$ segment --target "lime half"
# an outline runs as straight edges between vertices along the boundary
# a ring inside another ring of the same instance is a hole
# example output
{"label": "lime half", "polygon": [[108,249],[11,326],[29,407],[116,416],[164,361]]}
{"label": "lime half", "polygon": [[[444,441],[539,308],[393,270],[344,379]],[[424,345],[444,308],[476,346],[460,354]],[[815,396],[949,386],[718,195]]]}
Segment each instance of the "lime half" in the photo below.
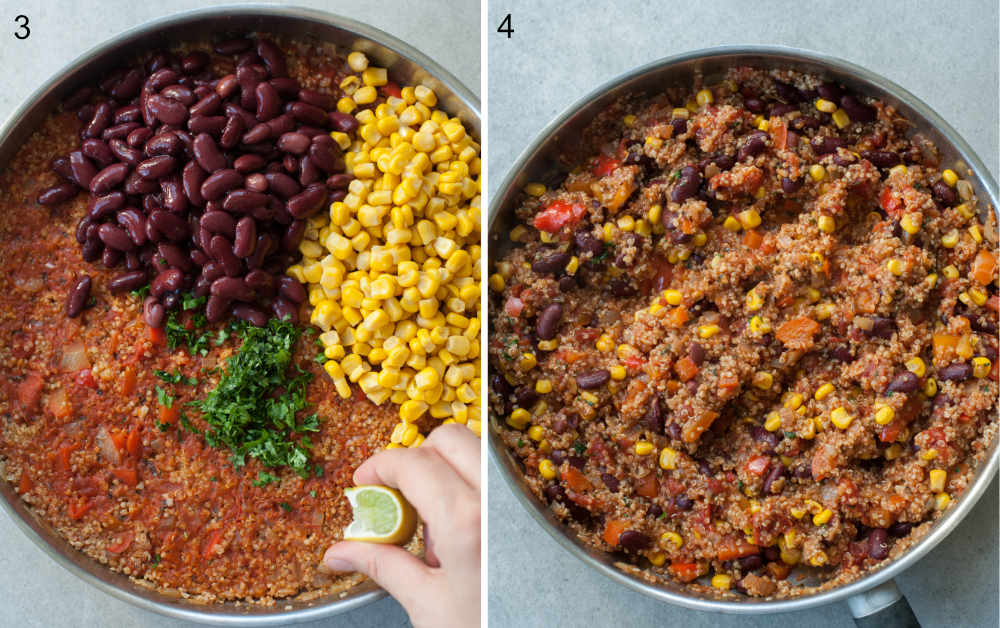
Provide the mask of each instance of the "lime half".
{"label": "lime half", "polygon": [[344,531],[344,540],[403,545],[411,539],[417,527],[417,515],[415,510],[397,490],[379,485],[363,485],[345,489],[345,493],[353,510],[353,521]]}

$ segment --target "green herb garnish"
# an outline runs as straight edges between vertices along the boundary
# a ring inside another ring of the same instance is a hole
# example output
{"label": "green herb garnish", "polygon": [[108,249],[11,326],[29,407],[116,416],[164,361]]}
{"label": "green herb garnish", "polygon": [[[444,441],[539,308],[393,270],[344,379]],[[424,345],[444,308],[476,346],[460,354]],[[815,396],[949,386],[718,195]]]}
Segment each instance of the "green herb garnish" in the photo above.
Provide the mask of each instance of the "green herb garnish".
{"label": "green herb garnish", "polygon": [[318,497],[317,496],[317,491],[314,489],[313,489],[309,491],[310,496],[314,498]]}
{"label": "green herb garnish", "polygon": [[142,287],[135,290],[130,291],[129,294],[139,300],[144,300],[149,293],[150,289],[150,284],[146,284],[146,285]]}
{"label": "green herb garnish", "polygon": [[210,427],[205,432],[206,443],[215,447],[227,446],[232,453],[231,462],[237,468],[244,466],[248,455],[269,467],[288,466],[304,477],[309,473],[309,450],[313,443],[305,436],[292,438],[298,434],[319,431],[319,419],[315,413],[298,420],[295,415],[306,408],[306,388],[313,374],[292,365],[292,352],[301,332],[290,321],[271,319],[266,327],[258,328],[242,321],[234,325],[236,333],[242,337],[242,345],[236,354],[227,359],[226,368],[217,386],[206,398],[188,404],[203,413],[202,417]]}
{"label": "green herb garnish", "polygon": [[159,565],[161,561],[161,557],[158,553],[153,555],[152,564],[155,567]]}
{"label": "green herb garnish", "polygon": [[198,379],[191,377],[186,377],[176,368],[172,374],[162,370],[154,370],[153,372],[155,376],[167,383],[175,384],[184,383],[192,386],[198,384]]}
{"label": "green herb garnish", "polygon": [[281,502],[280,501],[279,506],[287,512],[291,512],[292,508],[287,502]]}
{"label": "green herb garnish", "polygon": [[584,454],[587,448],[587,444],[582,441],[578,441],[573,444],[574,450],[580,455]]}
{"label": "green herb garnish", "polygon": [[168,393],[164,389],[157,385],[155,388],[157,399],[159,404],[164,406],[171,409],[174,399],[174,397]]}
{"label": "green herb garnish", "polygon": [[256,487],[262,487],[274,482],[278,482],[279,478],[275,475],[265,471],[260,471],[256,479],[252,481],[252,485]]}
{"label": "green herb garnish", "polygon": [[789,439],[793,439],[797,438],[797,436],[795,432],[785,431],[787,432],[784,432],[785,437]]}

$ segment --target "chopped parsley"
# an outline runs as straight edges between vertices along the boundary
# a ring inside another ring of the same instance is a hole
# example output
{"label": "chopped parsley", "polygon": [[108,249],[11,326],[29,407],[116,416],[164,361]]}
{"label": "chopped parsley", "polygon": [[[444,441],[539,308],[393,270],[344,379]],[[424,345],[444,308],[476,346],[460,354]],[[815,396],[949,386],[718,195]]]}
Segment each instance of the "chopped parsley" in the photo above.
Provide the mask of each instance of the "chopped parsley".
{"label": "chopped parsley", "polygon": [[325,364],[329,360],[325,355],[325,353],[321,351],[314,358],[315,362],[321,365]]}
{"label": "chopped parsley", "polygon": [[256,479],[252,481],[252,485],[256,487],[262,487],[267,485],[271,483],[278,482],[279,478],[275,475],[265,471],[260,471]]}
{"label": "chopped parsley", "polygon": [[206,442],[213,447],[229,447],[234,468],[245,466],[248,455],[268,467],[288,466],[304,477],[309,474],[309,452],[313,443],[304,433],[319,431],[319,419],[315,413],[298,419],[296,415],[306,408],[306,388],[313,374],[292,365],[293,348],[301,332],[288,320],[271,319],[266,327],[256,327],[244,322],[234,323],[233,328],[243,341],[237,353],[227,359],[225,369],[216,388],[204,399],[190,402],[190,406],[200,411],[209,427],[204,434]]}
{"label": "chopped parsley", "polygon": [[742,491],[743,491],[744,487],[744,484],[742,480],[737,480],[737,485],[739,490]]}
{"label": "chopped parsley", "polygon": [[154,370],[153,372],[155,376],[167,383],[177,384],[182,383],[192,386],[198,384],[198,379],[191,377],[186,377],[176,368],[172,374],[162,370]]}
{"label": "chopped parsley", "polygon": [[281,508],[287,512],[291,512],[292,508],[287,502],[280,502],[279,505]]}
{"label": "chopped parsley", "polygon": [[314,489],[313,489],[309,491],[310,496],[314,498],[317,497],[317,491]]}
{"label": "chopped parsley", "polygon": [[164,406],[171,409],[174,399],[174,397],[168,393],[164,389],[157,385],[155,388],[157,399],[159,404]]}
{"label": "chopped parsley", "polygon": [[798,437],[797,436],[795,432],[786,431],[784,434],[786,438],[790,439],[794,439]]}
{"label": "chopped parsley", "polygon": [[201,430],[197,428],[191,423],[189,418],[186,413],[182,411],[180,414],[180,422],[182,427],[189,432],[196,434],[202,434]]}
{"label": "chopped parsley", "polygon": [[161,561],[161,557],[158,553],[153,555],[152,564],[155,567],[159,565]]}
{"label": "chopped parsley", "polygon": [[674,171],[671,176],[675,180],[679,180],[681,177],[681,170],[677,169],[679,170]]}
{"label": "chopped parsley", "polygon": [[150,284],[146,284],[146,285],[142,287],[135,290],[130,291],[129,294],[139,300],[144,300],[149,293],[150,289]]}
{"label": "chopped parsley", "polygon": [[667,514],[666,512],[662,512],[657,518],[661,520],[663,520],[667,518]]}
{"label": "chopped parsley", "polygon": [[580,456],[586,451],[587,447],[586,443],[582,441],[578,441],[573,444],[574,449]]}
{"label": "chopped parsley", "polygon": [[526,442],[522,439],[518,439],[517,443],[517,447],[523,447],[525,443]]}

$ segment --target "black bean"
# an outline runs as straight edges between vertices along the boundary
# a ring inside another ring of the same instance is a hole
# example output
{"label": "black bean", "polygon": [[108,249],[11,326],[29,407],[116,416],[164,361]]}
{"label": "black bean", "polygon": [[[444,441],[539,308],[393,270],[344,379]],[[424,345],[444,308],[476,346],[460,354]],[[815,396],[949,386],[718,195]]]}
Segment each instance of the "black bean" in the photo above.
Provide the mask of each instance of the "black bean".
{"label": "black bean", "polygon": [[844,345],[839,345],[830,349],[829,353],[832,358],[845,363],[854,361],[855,357],[848,346]]}
{"label": "black bean", "polygon": [[586,390],[590,390],[599,388],[607,383],[610,379],[610,372],[605,369],[599,369],[576,376],[576,381],[579,388]]}
{"label": "black bean", "polygon": [[888,533],[892,536],[897,538],[906,536],[910,532],[914,525],[913,523],[905,522],[896,522],[889,526]]}
{"label": "black bean", "polygon": [[593,255],[599,255],[603,250],[604,246],[602,241],[587,230],[580,230],[574,233],[574,240],[577,246],[581,251],[590,253]]}
{"label": "black bean", "polygon": [[769,113],[769,117],[779,117],[798,110],[797,108],[791,105],[783,103],[776,103],[770,106]]}
{"label": "black bean", "polygon": [[933,184],[932,189],[934,198],[947,207],[954,206],[958,200],[957,192],[951,187],[946,184],[942,179]]}
{"label": "black bean", "polygon": [[870,557],[877,560],[881,560],[887,557],[889,553],[888,534],[886,529],[876,528],[869,533],[868,542],[868,553]]}
{"label": "black bean", "polygon": [[70,318],[74,318],[78,316],[88,304],[92,283],[91,277],[85,275],[77,281],[70,291],[66,303],[66,316]]}
{"label": "black bean", "polygon": [[970,378],[973,372],[972,368],[967,362],[955,362],[938,371],[938,379],[945,381],[964,381]]}
{"label": "black bean", "polygon": [[910,393],[916,391],[919,387],[919,378],[913,373],[909,371],[904,371],[897,374],[891,381],[885,390],[886,393],[895,393],[893,392]]}
{"label": "black bean", "polygon": [[871,318],[872,324],[872,328],[863,332],[870,337],[876,337],[884,339],[891,339],[896,329],[896,323],[892,318],[875,316]]}
{"label": "black bean", "polygon": [[843,89],[834,83],[830,82],[822,82],[817,88],[817,92],[821,98],[837,103],[843,94]]}
{"label": "black bean", "polygon": [[625,550],[630,552],[637,553],[650,547],[651,543],[651,538],[644,534],[634,530],[626,530],[620,534],[618,541],[620,547]]}
{"label": "black bean", "polygon": [[775,87],[778,97],[787,103],[792,104],[798,104],[804,100],[804,96],[800,90],[792,85],[779,81],[775,81]]}
{"label": "black bean", "polygon": [[673,498],[672,502],[675,509],[679,511],[686,511],[691,509],[694,504],[693,500],[685,494],[679,494]]}

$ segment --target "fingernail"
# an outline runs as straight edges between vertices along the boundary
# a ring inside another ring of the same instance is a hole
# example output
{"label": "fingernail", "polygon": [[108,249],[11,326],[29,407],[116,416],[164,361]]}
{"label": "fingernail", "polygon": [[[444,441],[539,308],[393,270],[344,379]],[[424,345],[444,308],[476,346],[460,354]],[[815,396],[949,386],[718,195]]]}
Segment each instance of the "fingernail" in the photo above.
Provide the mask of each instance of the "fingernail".
{"label": "fingernail", "polygon": [[324,557],[323,564],[328,570],[335,572],[351,572],[355,571],[353,565],[348,561],[334,557]]}

